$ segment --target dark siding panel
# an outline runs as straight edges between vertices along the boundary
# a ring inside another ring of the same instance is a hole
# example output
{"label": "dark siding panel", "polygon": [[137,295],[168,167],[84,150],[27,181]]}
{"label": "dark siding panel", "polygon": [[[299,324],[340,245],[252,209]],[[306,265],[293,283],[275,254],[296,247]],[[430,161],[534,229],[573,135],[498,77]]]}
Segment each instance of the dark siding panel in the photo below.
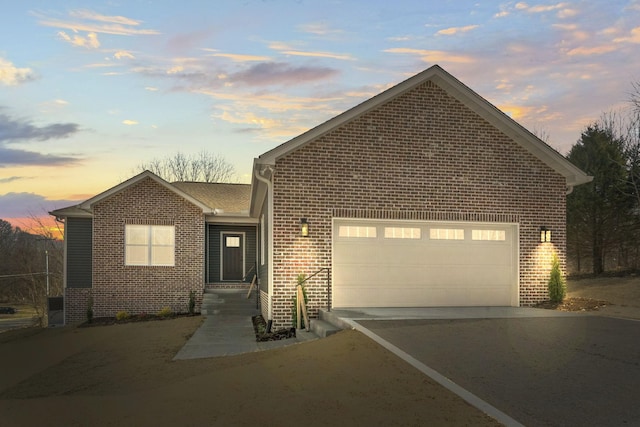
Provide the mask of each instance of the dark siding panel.
{"label": "dark siding panel", "polygon": [[67,263],[67,281],[66,286],[69,288],[88,288],[92,287],[92,218],[67,218],[65,226],[66,227]]}
{"label": "dark siding panel", "polygon": [[238,232],[245,233],[245,274],[250,273],[244,281],[250,283],[255,272],[248,273],[255,264],[256,260],[257,245],[256,238],[256,227],[252,226],[217,225],[213,224],[209,224],[207,229],[208,235],[207,262],[208,260],[207,283],[215,283],[221,281],[220,258],[221,242],[220,240],[221,232]]}

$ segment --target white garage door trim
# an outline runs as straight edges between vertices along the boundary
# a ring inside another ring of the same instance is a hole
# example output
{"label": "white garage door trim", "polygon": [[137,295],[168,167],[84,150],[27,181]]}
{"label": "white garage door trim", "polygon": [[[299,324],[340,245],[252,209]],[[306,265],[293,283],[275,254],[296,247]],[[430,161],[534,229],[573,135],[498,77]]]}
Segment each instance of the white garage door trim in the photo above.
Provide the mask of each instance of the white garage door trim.
{"label": "white garage door trim", "polygon": [[358,307],[482,306],[519,306],[519,237],[518,223],[502,223],[384,220],[334,218],[332,236],[332,306],[337,308]]}

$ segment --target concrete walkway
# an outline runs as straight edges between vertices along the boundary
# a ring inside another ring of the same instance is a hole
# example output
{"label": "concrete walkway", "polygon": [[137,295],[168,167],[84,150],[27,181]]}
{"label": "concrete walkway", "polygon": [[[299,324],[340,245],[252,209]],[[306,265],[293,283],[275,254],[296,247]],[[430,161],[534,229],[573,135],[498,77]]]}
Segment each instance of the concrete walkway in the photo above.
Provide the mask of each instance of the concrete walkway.
{"label": "concrete walkway", "polygon": [[319,338],[314,334],[305,330],[297,331],[297,337],[274,341],[257,342],[251,317],[259,314],[254,297],[246,299],[246,290],[218,290],[209,292],[204,295],[202,313],[205,318],[201,325],[173,359],[178,360],[227,356],[278,348]]}

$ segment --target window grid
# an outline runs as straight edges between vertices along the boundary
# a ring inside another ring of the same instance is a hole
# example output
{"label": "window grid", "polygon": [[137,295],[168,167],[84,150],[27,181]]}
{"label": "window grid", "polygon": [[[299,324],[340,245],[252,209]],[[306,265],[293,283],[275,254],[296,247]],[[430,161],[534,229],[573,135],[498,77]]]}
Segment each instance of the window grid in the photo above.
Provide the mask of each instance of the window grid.
{"label": "window grid", "polygon": [[491,241],[506,241],[506,235],[505,230],[491,230],[485,229],[483,230],[472,230],[472,240]]}
{"label": "window grid", "polygon": [[435,240],[464,240],[464,229],[434,228],[430,228],[430,239]]}
{"label": "window grid", "polygon": [[377,238],[377,232],[376,227],[370,226],[339,226],[339,237],[358,238]]}
{"label": "window grid", "polygon": [[392,239],[421,239],[421,228],[405,227],[385,227],[385,238]]}
{"label": "window grid", "polygon": [[125,227],[125,265],[132,266],[175,266],[175,226],[143,225],[133,225],[127,224]]}

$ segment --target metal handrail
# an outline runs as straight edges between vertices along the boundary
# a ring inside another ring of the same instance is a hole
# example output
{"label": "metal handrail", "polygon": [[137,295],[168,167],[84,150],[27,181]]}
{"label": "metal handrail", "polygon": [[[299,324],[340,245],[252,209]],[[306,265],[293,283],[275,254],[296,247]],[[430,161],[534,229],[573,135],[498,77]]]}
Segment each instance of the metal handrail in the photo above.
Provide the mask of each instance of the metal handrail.
{"label": "metal handrail", "polygon": [[322,272],[326,270],[327,272],[327,311],[331,311],[330,286],[330,276],[331,268],[329,267],[324,267],[310,275],[300,282],[299,285],[301,285],[308,281],[310,279]]}

